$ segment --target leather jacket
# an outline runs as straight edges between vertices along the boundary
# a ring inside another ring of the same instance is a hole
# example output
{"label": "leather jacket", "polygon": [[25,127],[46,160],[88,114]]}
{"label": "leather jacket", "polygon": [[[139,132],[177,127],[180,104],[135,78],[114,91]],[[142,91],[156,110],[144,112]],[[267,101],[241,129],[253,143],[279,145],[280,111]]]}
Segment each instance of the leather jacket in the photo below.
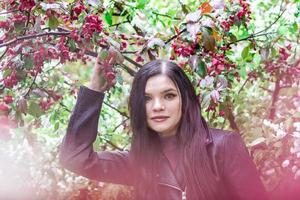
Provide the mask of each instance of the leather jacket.
{"label": "leather jacket", "polygon": [[[129,151],[110,151],[94,152],[92,143],[96,140],[99,116],[104,96],[104,93],[96,92],[81,85],[75,108],[72,113],[67,130],[66,134],[61,145],[59,159],[63,167],[78,174],[86,177],[95,180],[126,185],[134,185],[135,171],[131,165]],[[264,200],[268,199],[267,195],[261,182],[257,171],[239,134],[216,129],[209,129],[209,140],[207,144],[208,153],[211,160],[211,165],[219,181],[218,189],[219,200]],[[161,153],[159,164],[159,169],[155,178],[158,188],[161,200],[180,200],[188,198],[188,188],[183,188],[180,183],[181,175],[180,170],[173,171],[166,157]]]}

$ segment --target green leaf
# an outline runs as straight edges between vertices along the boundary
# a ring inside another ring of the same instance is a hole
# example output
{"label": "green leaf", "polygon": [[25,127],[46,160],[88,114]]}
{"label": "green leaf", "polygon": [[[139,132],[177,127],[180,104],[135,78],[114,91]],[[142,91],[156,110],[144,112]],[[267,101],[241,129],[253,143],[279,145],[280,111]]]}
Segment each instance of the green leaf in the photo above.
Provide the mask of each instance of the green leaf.
{"label": "green leaf", "polygon": [[200,61],[198,65],[197,74],[199,74],[203,79],[207,74],[207,69],[204,61]]}
{"label": "green leaf", "polygon": [[138,0],[137,3],[137,4],[136,8],[139,9],[144,9],[146,4],[148,3],[148,0]]}
{"label": "green leaf", "polygon": [[54,29],[58,27],[59,26],[59,22],[57,18],[56,17],[52,15],[53,16],[50,16],[48,21],[48,25],[50,29]]}
{"label": "green leaf", "polygon": [[100,58],[102,61],[106,59],[107,59],[108,55],[109,55],[109,51],[107,50],[102,50],[99,54]]}
{"label": "green leaf", "polygon": [[59,127],[60,123],[59,125],[59,122],[56,122],[54,126],[54,131],[57,131]]}
{"label": "green leaf", "polygon": [[29,114],[37,118],[41,116],[43,113],[44,115],[44,112],[37,103],[33,102],[30,102],[29,106],[28,113]]}
{"label": "green leaf", "polygon": [[235,79],[235,76],[233,72],[229,72],[231,73],[228,73],[227,78],[231,84],[232,83],[233,83]]}
{"label": "green leaf", "polygon": [[294,22],[290,28],[289,29],[291,33],[297,33],[298,29],[298,25],[297,22]]}
{"label": "green leaf", "polygon": [[271,49],[271,53],[272,57],[275,57],[277,55],[277,51],[272,45]]}
{"label": "green leaf", "polygon": [[68,42],[69,46],[70,46],[70,50],[75,52],[76,48],[76,44],[74,40],[70,39]]}
{"label": "green leaf", "polygon": [[87,15],[86,12],[80,12],[82,13],[78,16],[78,20],[82,25],[84,23],[86,15]]}
{"label": "green leaf", "polygon": [[25,57],[24,58],[24,65],[26,69],[31,69],[33,67],[34,63],[33,58],[28,56],[27,56]]}
{"label": "green leaf", "polygon": [[248,57],[250,49],[249,45],[248,47],[247,45],[243,50],[241,54],[241,56],[244,60]]}
{"label": "green leaf", "polygon": [[109,25],[112,25],[113,23],[112,18],[112,14],[109,12],[105,12],[104,17],[106,21]]}
{"label": "green leaf", "polygon": [[239,72],[239,73],[241,77],[241,78],[246,79],[247,75],[246,67],[244,66],[242,67],[241,68]]}

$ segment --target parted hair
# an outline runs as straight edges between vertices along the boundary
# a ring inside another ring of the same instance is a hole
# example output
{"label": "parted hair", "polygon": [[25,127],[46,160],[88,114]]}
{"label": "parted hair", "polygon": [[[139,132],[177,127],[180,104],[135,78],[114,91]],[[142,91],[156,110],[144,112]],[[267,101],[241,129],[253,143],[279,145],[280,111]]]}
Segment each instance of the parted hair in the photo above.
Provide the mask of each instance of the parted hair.
{"label": "parted hair", "polygon": [[135,191],[136,199],[140,199],[147,200],[154,195],[158,195],[157,186],[154,180],[158,169],[158,161],[161,150],[160,144],[159,135],[147,126],[145,90],[146,84],[148,79],[153,76],[163,74],[169,77],[174,83],[179,90],[182,101],[182,114],[176,134],[181,151],[180,157],[178,161],[179,166],[183,169],[184,178],[187,188],[187,199],[197,200],[200,199],[212,200],[217,199],[217,181],[211,166],[206,146],[209,139],[207,124],[201,115],[201,109],[198,97],[192,84],[183,70],[178,65],[173,62],[162,60],[153,60],[142,67],[135,76],[133,81],[129,99],[129,106],[130,120],[133,133],[130,152],[133,158],[133,164],[137,167],[137,171]]}

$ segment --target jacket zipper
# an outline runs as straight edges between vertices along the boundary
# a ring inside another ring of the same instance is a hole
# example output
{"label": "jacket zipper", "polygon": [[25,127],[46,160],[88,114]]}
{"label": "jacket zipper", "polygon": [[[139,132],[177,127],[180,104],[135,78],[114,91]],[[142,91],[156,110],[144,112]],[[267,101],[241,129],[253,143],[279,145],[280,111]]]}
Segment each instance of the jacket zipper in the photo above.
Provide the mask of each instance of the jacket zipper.
{"label": "jacket zipper", "polygon": [[184,190],[184,191],[180,188],[169,184],[163,183],[158,183],[158,184],[167,186],[180,191],[181,192],[182,200],[187,200],[186,193],[186,186]]}

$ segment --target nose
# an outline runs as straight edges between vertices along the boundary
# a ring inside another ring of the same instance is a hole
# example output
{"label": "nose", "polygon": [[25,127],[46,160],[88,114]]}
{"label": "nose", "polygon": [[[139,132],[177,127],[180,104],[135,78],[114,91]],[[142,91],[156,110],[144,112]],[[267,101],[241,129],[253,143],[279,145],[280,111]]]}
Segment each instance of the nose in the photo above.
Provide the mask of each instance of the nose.
{"label": "nose", "polygon": [[153,107],[153,111],[160,111],[165,109],[164,102],[163,104],[162,100],[159,99],[155,99],[154,102]]}

